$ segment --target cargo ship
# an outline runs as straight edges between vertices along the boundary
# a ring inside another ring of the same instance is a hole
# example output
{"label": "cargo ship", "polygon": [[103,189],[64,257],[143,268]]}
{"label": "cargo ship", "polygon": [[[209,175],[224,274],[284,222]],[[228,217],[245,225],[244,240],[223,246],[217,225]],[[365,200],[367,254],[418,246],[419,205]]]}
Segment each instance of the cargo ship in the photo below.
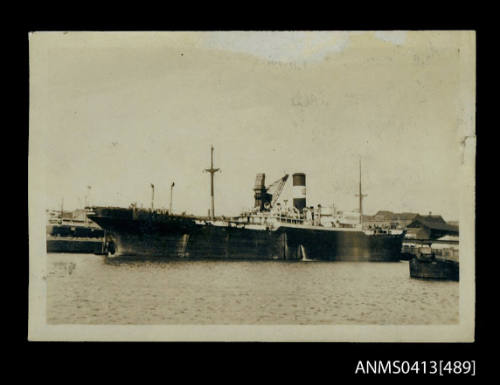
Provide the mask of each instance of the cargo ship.
{"label": "cargo ship", "polygon": [[[157,257],[188,259],[268,260],[357,261],[400,261],[401,250],[404,234],[403,230],[363,230],[362,223],[352,224],[343,222],[341,216],[325,213],[320,205],[308,207],[306,203],[306,174],[296,173],[292,175],[293,204],[289,207],[277,201],[289,178],[288,174],[266,187],[264,173],[257,174],[254,189],[254,207],[234,217],[214,216],[213,176],[219,169],[214,168],[212,147],[211,168],[206,170],[211,174],[211,209],[208,216],[176,215],[170,210],[155,210],[152,203],[151,209],[142,209],[133,204],[128,208],[95,206],[90,208],[89,218],[105,230],[105,252],[111,257],[129,256],[142,258]],[[359,190],[360,205],[359,214],[360,223],[362,218],[362,197],[360,177]]]}

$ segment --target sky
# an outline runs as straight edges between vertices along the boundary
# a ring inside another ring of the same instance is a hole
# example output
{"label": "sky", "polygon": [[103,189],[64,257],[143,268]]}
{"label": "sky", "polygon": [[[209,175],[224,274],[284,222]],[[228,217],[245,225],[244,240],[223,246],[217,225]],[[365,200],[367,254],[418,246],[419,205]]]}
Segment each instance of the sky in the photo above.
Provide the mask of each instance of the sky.
{"label": "sky", "polygon": [[[35,158],[46,208],[59,209],[64,198],[64,209],[80,208],[85,204],[128,207],[132,201],[149,208],[151,204],[151,183],[155,184],[155,207],[168,208],[172,181],[174,211],[206,216],[210,203],[210,176],[202,171],[210,166],[210,146],[214,145],[214,165],[222,170],[215,175],[215,214],[234,215],[253,205],[253,187],[256,174],[265,172],[268,184],[287,173],[304,172],[307,176],[307,204],[336,205],[339,209],[352,210],[358,207],[359,158],[361,159],[365,214],[373,214],[380,210],[441,214],[447,221],[459,218],[460,170],[463,153],[463,137],[474,121],[474,83],[473,34],[465,31],[407,32],[402,31],[324,32],[214,32],[54,32],[36,33],[30,36],[30,157]],[[290,198],[291,188],[282,193],[282,199]]]}

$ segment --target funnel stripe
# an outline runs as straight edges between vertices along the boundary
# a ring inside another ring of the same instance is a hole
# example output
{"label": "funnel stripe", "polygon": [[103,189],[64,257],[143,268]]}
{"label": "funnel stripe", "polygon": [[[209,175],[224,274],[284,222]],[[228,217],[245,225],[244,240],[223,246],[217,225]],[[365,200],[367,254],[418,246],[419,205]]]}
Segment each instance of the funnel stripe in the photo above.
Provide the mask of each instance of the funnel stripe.
{"label": "funnel stripe", "polygon": [[293,204],[296,209],[301,210],[306,206],[306,178],[305,174],[301,173],[293,174],[293,191],[292,189],[293,197]]}

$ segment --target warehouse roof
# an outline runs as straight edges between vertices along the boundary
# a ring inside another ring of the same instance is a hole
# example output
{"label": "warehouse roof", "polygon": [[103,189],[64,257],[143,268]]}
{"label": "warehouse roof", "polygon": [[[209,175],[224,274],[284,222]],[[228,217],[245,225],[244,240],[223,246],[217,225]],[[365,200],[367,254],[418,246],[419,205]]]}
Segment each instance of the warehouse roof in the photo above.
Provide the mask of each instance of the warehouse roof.
{"label": "warehouse roof", "polygon": [[425,216],[417,215],[414,219],[412,223],[407,226],[410,227],[416,227],[420,224],[432,230],[438,230],[447,231],[455,233],[458,233],[458,227],[449,224],[439,215],[431,215]]}

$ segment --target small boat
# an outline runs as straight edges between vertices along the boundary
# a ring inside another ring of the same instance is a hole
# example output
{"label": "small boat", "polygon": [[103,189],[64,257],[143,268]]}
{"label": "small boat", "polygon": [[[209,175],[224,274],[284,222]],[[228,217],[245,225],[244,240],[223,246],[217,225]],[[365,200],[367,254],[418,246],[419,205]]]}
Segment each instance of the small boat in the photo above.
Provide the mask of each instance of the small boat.
{"label": "small boat", "polygon": [[459,263],[456,261],[436,257],[436,256],[430,246],[423,246],[418,249],[416,254],[410,261],[409,266],[411,278],[459,281]]}

